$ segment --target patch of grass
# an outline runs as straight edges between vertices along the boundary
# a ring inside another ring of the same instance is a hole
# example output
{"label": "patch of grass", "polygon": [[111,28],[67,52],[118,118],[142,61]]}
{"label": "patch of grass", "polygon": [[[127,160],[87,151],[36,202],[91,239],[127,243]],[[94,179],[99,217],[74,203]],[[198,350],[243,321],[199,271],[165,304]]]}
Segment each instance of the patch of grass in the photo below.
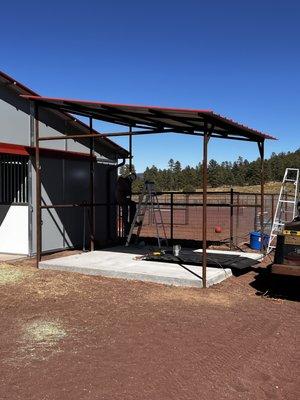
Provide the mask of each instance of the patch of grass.
{"label": "patch of grass", "polygon": [[[245,186],[225,186],[213,188],[208,188],[209,193],[210,192],[226,192],[230,191],[231,187],[237,192],[243,193],[247,192],[248,193],[257,193],[259,194],[261,189],[260,185],[247,185]],[[281,185],[281,182],[269,182],[265,183],[265,193],[268,194],[279,194],[280,189]],[[202,192],[202,189],[198,190],[196,191],[198,192]]]}
{"label": "patch of grass", "polygon": [[51,345],[56,343],[62,339],[67,336],[67,333],[59,323],[55,321],[39,320],[34,322],[27,325],[25,329],[25,335],[28,340],[33,342],[47,345]]}
{"label": "patch of grass", "polygon": [[11,355],[2,361],[10,365],[22,365],[23,367],[31,364],[33,360],[40,361],[47,361],[54,355],[62,351],[58,343],[64,338],[68,336],[67,332],[59,321],[53,320],[47,320],[42,319],[22,325],[23,334],[17,342],[17,345]]}
{"label": "patch of grass", "polygon": [[26,276],[28,274],[21,270],[10,265],[9,264],[1,263],[0,266],[0,285],[13,284],[17,283],[24,279]]}

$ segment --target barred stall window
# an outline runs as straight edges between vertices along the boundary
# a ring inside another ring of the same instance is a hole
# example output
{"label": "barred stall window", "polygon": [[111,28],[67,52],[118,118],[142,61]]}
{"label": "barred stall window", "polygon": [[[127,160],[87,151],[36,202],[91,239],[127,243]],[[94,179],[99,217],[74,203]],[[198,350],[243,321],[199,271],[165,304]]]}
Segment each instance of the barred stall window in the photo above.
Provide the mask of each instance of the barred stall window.
{"label": "barred stall window", "polygon": [[0,204],[23,204],[28,202],[28,157],[15,155],[4,154],[0,154]]}

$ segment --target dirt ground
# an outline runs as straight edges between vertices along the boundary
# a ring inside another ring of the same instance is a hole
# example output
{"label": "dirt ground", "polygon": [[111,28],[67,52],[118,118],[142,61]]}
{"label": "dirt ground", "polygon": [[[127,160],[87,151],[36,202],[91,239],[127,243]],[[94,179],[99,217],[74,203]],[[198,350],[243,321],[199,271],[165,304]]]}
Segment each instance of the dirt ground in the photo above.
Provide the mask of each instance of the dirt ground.
{"label": "dirt ground", "polygon": [[2,264],[0,268],[0,311],[1,321],[0,344],[1,367],[0,374],[0,399],[62,400],[121,399],[127,400],[210,399],[220,400],[225,399],[276,399],[295,400],[299,398],[299,358],[296,350],[299,343],[299,309],[297,287],[289,281],[280,282],[281,287],[289,289],[281,291],[280,286],[271,286],[265,269],[250,272],[242,276],[232,278],[207,290],[177,288],[154,284],[80,275],[60,272],[37,270],[28,263],[18,261],[17,266]]}

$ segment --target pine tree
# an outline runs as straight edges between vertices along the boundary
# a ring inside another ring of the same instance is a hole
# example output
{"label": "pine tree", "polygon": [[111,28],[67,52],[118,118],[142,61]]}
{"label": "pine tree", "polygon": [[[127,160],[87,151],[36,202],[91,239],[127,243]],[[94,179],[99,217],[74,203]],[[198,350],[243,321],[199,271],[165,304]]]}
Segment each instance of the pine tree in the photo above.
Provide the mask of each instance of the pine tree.
{"label": "pine tree", "polygon": [[129,163],[124,165],[119,168],[119,175],[125,177],[129,175],[130,173],[131,172],[137,173],[136,172],[135,167],[136,166],[132,165],[132,171],[130,171]]}
{"label": "pine tree", "polygon": [[[154,164],[151,168],[147,167],[144,173],[143,179],[137,179],[134,184],[134,188],[141,188],[145,179],[154,182],[158,190],[165,191],[192,191],[196,189],[202,188],[202,177],[203,167],[201,162],[195,167],[188,166],[182,169],[180,162],[170,158],[167,169],[158,169]],[[261,164],[259,158],[251,162],[240,157],[234,162],[223,162],[219,164],[216,160],[210,160],[208,166],[208,182],[212,187],[223,186],[239,186],[259,184],[261,179]],[[265,170],[264,177],[266,182],[271,181],[281,181],[286,168],[296,168],[300,169],[300,148],[294,152],[282,153],[277,154],[273,153],[269,159],[265,161]],[[129,164],[120,167],[119,174],[125,177],[129,172]],[[133,170],[135,171],[134,165]]]}
{"label": "pine tree", "polygon": [[195,168],[190,168],[192,167],[188,166],[184,168],[181,173],[182,177],[182,190],[188,192],[196,191],[195,190],[197,186],[196,182],[196,173]]}
{"label": "pine tree", "polygon": [[177,191],[181,189],[182,189],[182,182],[181,171],[182,173],[181,163],[178,161],[177,160],[174,164],[173,173],[173,180],[174,190]]}
{"label": "pine tree", "polygon": [[208,168],[208,181],[210,185],[210,186],[215,187],[221,186],[223,183],[221,177],[221,172],[220,170],[221,168],[217,162],[217,161],[212,159],[212,160],[209,161]]}

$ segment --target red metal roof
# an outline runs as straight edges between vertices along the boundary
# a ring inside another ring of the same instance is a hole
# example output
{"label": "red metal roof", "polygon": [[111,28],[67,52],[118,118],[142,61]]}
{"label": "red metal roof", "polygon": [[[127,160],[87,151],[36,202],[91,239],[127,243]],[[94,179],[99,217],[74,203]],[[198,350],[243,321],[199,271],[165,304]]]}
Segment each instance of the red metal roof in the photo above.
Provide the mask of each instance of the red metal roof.
{"label": "red metal roof", "polygon": [[176,108],[140,105],[120,104],[92,101],[30,96],[22,96],[37,102],[42,106],[48,107],[72,113],[91,117],[111,123],[158,131],[162,132],[166,129],[180,133],[202,135],[205,127],[209,126],[212,130],[212,137],[254,141],[258,142],[267,139],[277,139],[274,137],[243,125],[226,117],[220,115],[211,110],[207,110],[183,108]]}

